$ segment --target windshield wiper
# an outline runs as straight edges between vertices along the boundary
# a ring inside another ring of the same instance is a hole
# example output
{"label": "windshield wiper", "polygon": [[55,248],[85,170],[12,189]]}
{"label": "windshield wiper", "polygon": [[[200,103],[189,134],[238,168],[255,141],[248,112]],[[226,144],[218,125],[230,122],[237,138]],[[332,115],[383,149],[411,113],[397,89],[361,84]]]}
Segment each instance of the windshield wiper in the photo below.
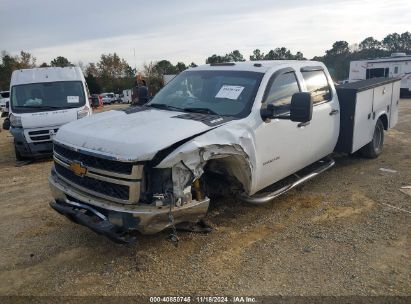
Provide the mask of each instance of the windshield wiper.
{"label": "windshield wiper", "polygon": [[22,108],[39,109],[62,109],[62,107],[50,106],[13,106],[13,108]]}
{"label": "windshield wiper", "polygon": [[42,109],[59,110],[63,110],[68,109],[79,108],[83,106],[59,106],[61,107],[55,106],[50,106],[46,105],[40,106],[32,106],[28,105],[30,106],[13,106],[13,108],[17,108],[22,109],[26,108],[29,109]]}
{"label": "windshield wiper", "polygon": [[148,104],[145,106],[150,107],[161,109],[177,111],[182,111],[183,109],[165,104]]}
{"label": "windshield wiper", "polygon": [[181,109],[186,112],[201,113],[203,113],[215,115],[219,115],[219,114],[212,110],[208,108],[189,107]]}

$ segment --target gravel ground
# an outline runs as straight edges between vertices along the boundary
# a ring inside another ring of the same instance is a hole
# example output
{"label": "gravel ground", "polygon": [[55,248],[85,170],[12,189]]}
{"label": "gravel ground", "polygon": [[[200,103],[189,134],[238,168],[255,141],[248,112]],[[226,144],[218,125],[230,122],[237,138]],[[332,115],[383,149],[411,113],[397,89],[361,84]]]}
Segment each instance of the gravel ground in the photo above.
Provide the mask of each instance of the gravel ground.
{"label": "gravel ground", "polygon": [[[0,133],[0,295],[189,295],[379,295],[411,295],[410,231],[411,215],[411,197],[398,189],[411,184],[411,99],[402,99],[400,107],[400,120],[396,128],[387,132],[383,156],[375,160],[368,160],[356,157],[336,156],[336,166],[313,180],[268,204],[256,207],[230,199],[222,199],[214,202],[207,218],[216,230],[209,234],[180,233],[181,242],[177,248],[165,239],[169,233],[165,232],[152,236],[141,236],[139,244],[130,246],[117,245],[83,227],[73,224],[49,208],[48,203],[51,198],[46,180],[52,164],[49,160],[18,167],[14,159],[11,134],[5,130]],[[397,172],[382,172],[380,168],[392,169]]]}

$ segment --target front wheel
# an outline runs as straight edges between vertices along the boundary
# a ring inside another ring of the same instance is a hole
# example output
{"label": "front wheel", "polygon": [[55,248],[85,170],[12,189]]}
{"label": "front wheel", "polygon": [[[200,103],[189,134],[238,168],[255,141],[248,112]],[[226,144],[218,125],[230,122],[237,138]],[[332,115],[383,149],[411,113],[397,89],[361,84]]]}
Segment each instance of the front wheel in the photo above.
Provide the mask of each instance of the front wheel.
{"label": "front wheel", "polygon": [[369,143],[360,150],[362,155],[365,157],[370,158],[377,158],[382,152],[384,140],[384,127],[382,122],[379,118],[376,124],[374,132],[373,137],[370,143]]}
{"label": "front wheel", "polygon": [[17,161],[22,161],[26,159],[21,155],[16,146],[15,144],[14,146],[15,152],[15,156]]}

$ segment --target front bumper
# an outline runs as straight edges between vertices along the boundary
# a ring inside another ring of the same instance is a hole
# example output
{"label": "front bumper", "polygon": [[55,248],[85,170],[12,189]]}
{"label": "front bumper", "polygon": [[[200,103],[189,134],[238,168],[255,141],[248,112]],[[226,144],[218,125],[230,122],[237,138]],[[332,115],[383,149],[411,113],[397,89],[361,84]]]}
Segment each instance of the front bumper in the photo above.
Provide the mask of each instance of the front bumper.
{"label": "front bumper", "polygon": [[[65,204],[55,201],[50,202],[50,206],[59,213],[65,216],[74,222],[87,227],[93,231],[97,233],[105,236],[111,240],[117,243],[131,243],[135,241],[135,236],[131,236],[127,234],[125,230],[120,227],[113,225],[106,217],[100,218],[96,216],[92,213],[87,213],[88,209],[82,207],[81,205],[77,205]],[[86,211],[86,213],[82,211]]]}
{"label": "front bumper", "polygon": [[53,145],[52,141],[47,142],[31,143],[27,142],[26,137],[25,139],[24,129],[20,128],[10,128],[10,131],[14,138],[16,148],[21,155],[21,156],[30,158],[45,157],[51,156],[53,151]]}
{"label": "front bumper", "polygon": [[[54,201],[50,204],[55,210],[82,225],[86,226],[96,232],[104,235],[115,241],[124,242],[124,238],[126,233],[137,231],[143,234],[153,234],[161,231],[169,227],[173,224],[177,224],[183,222],[197,222],[206,215],[209,205],[209,198],[199,201],[194,200],[180,207],[174,206],[170,209],[174,219],[172,224],[169,219],[170,206],[132,205],[127,205],[115,203],[101,198],[95,197],[71,186],[66,183],[59,178],[53,169],[49,178],[49,183]],[[96,219],[95,212],[90,212],[90,208],[101,214],[100,219],[97,224],[92,218]],[[79,207],[78,204],[85,206],[86,208]],[[82,212],[81,216],[78,212]],[[113,234],[117,236],[113,238]]]}

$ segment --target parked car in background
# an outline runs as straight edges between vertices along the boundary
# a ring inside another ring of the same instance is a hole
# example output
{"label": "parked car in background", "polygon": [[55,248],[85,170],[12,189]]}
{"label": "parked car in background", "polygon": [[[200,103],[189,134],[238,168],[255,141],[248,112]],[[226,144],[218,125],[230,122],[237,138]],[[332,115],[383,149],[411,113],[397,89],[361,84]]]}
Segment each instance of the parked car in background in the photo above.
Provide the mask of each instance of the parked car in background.
{"label": "parked car in background", "polygon": [[123,103],[128,103],[128,104],[132,102],[132,90],[130,89],[126,90],[123,90],[122,104]]}
{"label": "parked car in background", "polygon": [[100,96],[102,99],[103,104],[113,104],[111,103],[115,102],[116,98],[114,93],[104,93],[100,94]]}
{"label": "parked car in background", "polygon": [[1,116],[3,117],[4,116],[3,113],[7,113],[9,111],[7,105],[7,104],[9,101],[9,91],[1,91],[0,94],[0,111],[3,112]]}
{"label": "parked car in background", "polygon": [[103,105],[102,97],[100,95],[96,94],[92,94],[90,98],[90,102],[93,109],[94,108],[102,107]]}
{"label": "parked car in background", "polygon": [[33,158],[43,156],[51,155],[53,150],[53,139],[61,126],[66,123],[88,116],[92,114],[88,97],[89,95],[82,70],[78,67],[49,67],[45,68],[23,69],[14,71],[12,75],[11,80],[9,115],[10,121],[10,131],[14,138],[15,155],[17,160],[22,160],[25,158]]}
{"label": "parked car in background", "polygon": [[121,96],[121,94],[115,94],[115,98],[114,102],[119,103],[123,102],[122,101]]}

